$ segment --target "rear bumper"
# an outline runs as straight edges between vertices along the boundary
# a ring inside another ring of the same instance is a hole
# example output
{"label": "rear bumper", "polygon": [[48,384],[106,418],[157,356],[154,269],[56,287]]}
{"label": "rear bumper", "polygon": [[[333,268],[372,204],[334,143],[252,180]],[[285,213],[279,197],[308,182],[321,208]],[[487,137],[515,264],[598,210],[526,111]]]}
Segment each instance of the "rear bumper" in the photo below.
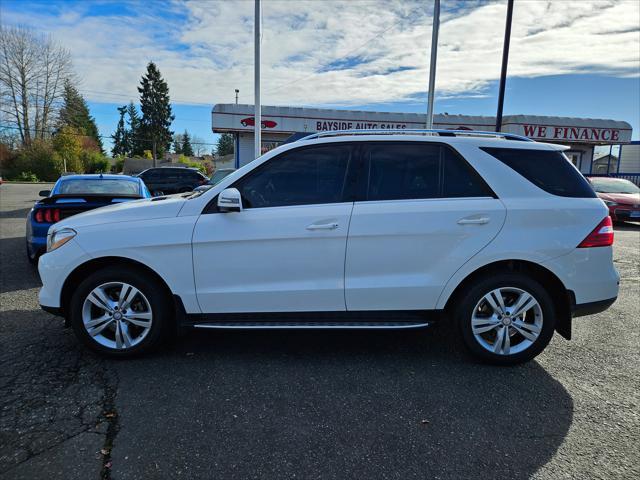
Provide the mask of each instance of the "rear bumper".
{"label": "rear bumper", "polygon": [[596,314],[604,311],[610,307],[617,299],[617,296],[615,297],[603,300],[579,304],[572,305],[572,317],[578,317]]}

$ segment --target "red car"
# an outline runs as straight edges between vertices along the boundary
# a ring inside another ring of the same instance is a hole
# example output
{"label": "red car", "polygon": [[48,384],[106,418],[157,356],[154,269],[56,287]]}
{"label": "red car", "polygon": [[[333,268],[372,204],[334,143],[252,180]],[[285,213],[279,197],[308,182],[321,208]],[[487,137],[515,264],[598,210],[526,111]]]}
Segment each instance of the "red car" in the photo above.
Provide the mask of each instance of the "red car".
{"label": "red car", "polygon": [[[273,128],[277,126],[277,122],[270,120],[262,120],[261,122],[261,126],[263,129],[266,128]],[[254,126],[255,124],[255,118],[253,117],[248,117],[241,120],[241,124],[246,127],[249,126]]]}
{"label": "red car", "polygon": [[613,221],[640,221],[640,188],[628,180],[616,178],[604,177],[590,177],[588,179],[599,198],[603,200],[608,207]]}

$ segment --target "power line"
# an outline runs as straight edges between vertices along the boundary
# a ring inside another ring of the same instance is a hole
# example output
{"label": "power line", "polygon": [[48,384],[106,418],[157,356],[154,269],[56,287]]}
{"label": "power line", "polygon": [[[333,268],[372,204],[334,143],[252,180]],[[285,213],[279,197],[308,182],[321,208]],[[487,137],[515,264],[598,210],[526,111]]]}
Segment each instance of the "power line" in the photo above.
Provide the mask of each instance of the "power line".
{"label": "power line", "polygon": [[[30,128],[28,131],[36,134],[41,133],[45,133],[50,135],[55,136],[56,132],[55,130],[36,129]],[[128,137],[132,140],[147,142],[152,142],[155,140],[151,139],[138,137]],[[209,145],[214,146],[218,143],[202,142],[196,142],[190,141],[191,145]],[[84,137],[95,138],[88,135],[77,133],[71,132],[67,132],[64,134],[71,135],[80,137]],[[20,130],[20,128],[14,126],[6,125],[0,125],[0,129],[5,129]],[[98,138],[105,139],[113,139],[113,135],[97,135]],[[173,138],[169,141],[172,142]]]}

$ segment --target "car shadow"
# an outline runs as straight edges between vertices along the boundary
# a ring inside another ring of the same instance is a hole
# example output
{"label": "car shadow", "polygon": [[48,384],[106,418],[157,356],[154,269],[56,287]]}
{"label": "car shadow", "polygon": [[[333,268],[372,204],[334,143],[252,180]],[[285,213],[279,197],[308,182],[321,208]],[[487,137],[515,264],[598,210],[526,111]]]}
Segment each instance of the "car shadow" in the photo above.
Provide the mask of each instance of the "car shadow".
{"label": "car shadow", "polygon": [[4,293],[26,289],[39,288],[41,284],[36,266],[29,263],[27,259],[25,241],[24,237],[0,238],[0,293]]}
{"label": "car shadow", "polygon": [[[244,477],[261,476],[333,478],[529,478],[554,456],[571,426],[575,404],[565,388],[534,361],[517,367],[497,367],[475,363],[458,345],[456,332],[442,326],[431,330],[393,331],[191,331],[164,352],[125,362],[111,362],[118,371],[121,387],[117,403],[124,412],[121,425],[140,415],[154,428],[121,429],[118,440],[132,443],[147,453],[138,465],[129,464],[139,475],[150,474],[154,468],[197,471],[192,458],[185,458],[179,451],[198,451],[198,455],[217,467],[218,477],[238,477],[231,467],[250,457],[260,460],[259,471],[247,466]],[[168,408],[155,409],[151,405],[171,400],[176,393],[167,394],[167,384],[173,392],[181,392],[179,401]],[[166,438],[183,447],[179,450],[159,448],[156,454],[151,446],[164,444]],[[220,438],[209,432],[225,432]]]}
{"label": "car shadow", "polygon": [[614,223],[614,231],[616,230],[631,231],[640,231],[640,223],[632,222],[618,222]]}
{"label": "car shadow", "polygon": [[8,211],[0,211],[0,219],[6,219],[10,218],[14,219],[18,219],[23,218],[26,222],[26,218],[31,208],[25,208]]}

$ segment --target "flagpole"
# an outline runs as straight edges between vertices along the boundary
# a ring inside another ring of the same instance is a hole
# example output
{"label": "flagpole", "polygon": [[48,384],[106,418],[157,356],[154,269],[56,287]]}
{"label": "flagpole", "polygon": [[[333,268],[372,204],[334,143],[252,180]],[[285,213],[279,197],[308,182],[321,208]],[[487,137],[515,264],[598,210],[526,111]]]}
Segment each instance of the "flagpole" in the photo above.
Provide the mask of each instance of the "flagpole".
{"label": "flagpole", "polygon": [[254,157],[257,158],[261,155],[261,122],[260,71],[261,55],[260,48],[261,26],[261,9],[260,0],[255,0],[254,34],[254,86],[255,90],[254,95],[254,106],[255,110],[254,117],[254,125],[255,147]]}
{"label": "flagpole", "polygon": [[436,72],[437,50],[439,28],[440,6],[440,0],[434,0],[434,9],[432,30],[431,53],[429,76],[428,99],[428,107],[427,114],[426,129],[433,129],[433,105],[434,101],[435,79]]}
{"label": "flagpole", "polygon": [[508,0],[507,9],[507,14],[503,47],[503,52],[501,74],[499,88],[498,106],[497,110],[495,131],[500,133],[502,125],[503,108],[506,84],[507,71],[510,42],[513,7],[513,0]]}

